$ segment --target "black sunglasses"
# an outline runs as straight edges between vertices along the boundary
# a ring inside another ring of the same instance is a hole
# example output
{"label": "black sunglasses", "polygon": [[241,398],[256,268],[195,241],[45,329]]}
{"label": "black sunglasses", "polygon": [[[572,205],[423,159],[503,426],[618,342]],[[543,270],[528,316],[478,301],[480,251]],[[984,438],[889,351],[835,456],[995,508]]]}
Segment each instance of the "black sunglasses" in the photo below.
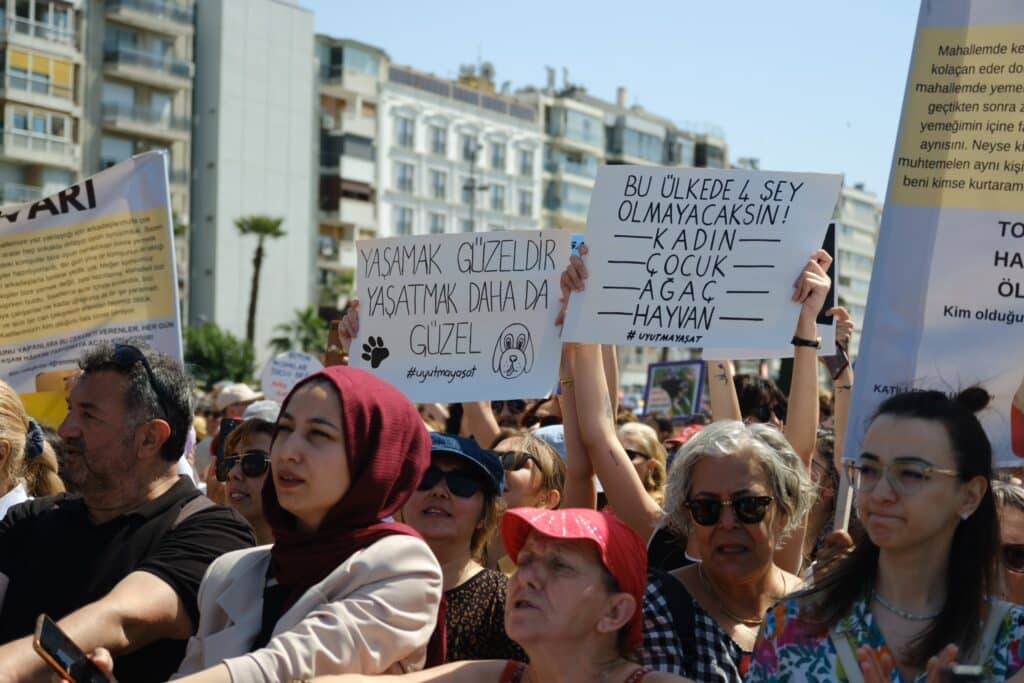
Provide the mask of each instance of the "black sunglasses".
{"label": "black sunglasses", "polygon": [[769,422],[773,414],[779,421],[784,423],[786,419],[786,409],[782,406],[778,404],[771,406],[761,404],[757,408],[754,415],[758,422],[765,423]]}
{"label": "black sunglasses", "polygon": [[121,370],[128,371],[138,363],[141,363],[147,375],[149,384],[156,396],[162,410],[164,419],[170,420],[172,414],[168,408],[169,402],[163,386],[158,382],[149,362],[141,350],[133,345],[118,343],[114,343],[113,363]]}
{"label": "black sunglasses", "polygon": [[540,469],[540,463],[535,457],[528,453],[523,451],[496,451],[495,454],[499,459],[504,470],[509,471],[516,471],[524,468],[529,461],[533,461],[536,467]]}
{"label": "black sunglasses", "polygon": [[513,400],[492,400],[491,403],[492,412],[499,415],[506,407],[509,413],[517,414],[526,411],[526,401],[521,399],[517,399]]}
{"label": "black sunglasses", "polygon": [[432,465],[427,468],[418,487],[419,491],[426,491],[432,489],[443,479],[449,491],[460,498],[470,498],[483,487],[483,483],[480,479],[460,470],[451,470],[445,471]]}
{"label": "black sunglasses", "polygon": [[1001,549],[1004,565],[1010,571],[1016,573],[1024,573],[1024,545],[1020,544],[1004,544]]}
{"label": "black sunglasses", "polygon": [[629,449],[625,449],[626,454],[632,459],[640,458],[644,460],[650,460],[651,456],[643,452],[635,450]]}
{"label": "black sunglasses", "polygon": [[716,499],[704,498],[687,500],[684,504],[690,511],[695,522],[702,526],[710,526],[718,523],[724,507],[731,506],[736,517],[743,524],[753,524],[761,522],[765,517],[768,506],[774,499],[770,496],[740,496],[726,502]]}
{"label": "black sunglasses", "polygon": [[249,450],[240,455],[228,456],[218,459],[216,465],[216,479],[221,482],[227,481],[229,473],[236,463],[240,463],[242,474],[250,479],[264,475],[269,470],[270,458],[268,451],[258,450]]}

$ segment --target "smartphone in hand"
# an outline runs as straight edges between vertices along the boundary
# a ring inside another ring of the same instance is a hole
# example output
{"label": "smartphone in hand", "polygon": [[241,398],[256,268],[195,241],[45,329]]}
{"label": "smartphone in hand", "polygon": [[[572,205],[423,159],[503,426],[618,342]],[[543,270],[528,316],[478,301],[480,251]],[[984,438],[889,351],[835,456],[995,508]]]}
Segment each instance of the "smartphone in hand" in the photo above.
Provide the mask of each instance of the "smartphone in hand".
{"label": "smartphone in hand", "polygon": [[47,615],[43,614],[38,617],[33,643],[34,649],[63,679],[72,683],[108,683],[108,679],[69,637]]}

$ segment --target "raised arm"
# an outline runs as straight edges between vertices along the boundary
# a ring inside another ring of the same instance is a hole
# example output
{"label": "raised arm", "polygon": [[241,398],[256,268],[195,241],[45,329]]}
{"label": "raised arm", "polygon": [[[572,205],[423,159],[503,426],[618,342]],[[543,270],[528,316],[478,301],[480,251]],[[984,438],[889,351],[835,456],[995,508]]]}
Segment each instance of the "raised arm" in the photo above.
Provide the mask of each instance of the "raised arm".
{"label": "raised arm", "polygon": [[732,361],[726,360],[710,360],[705,363],[706,367],[712,416],[713,421],[728,420],[743,421],[734,382],[734,369]]}
{"label": "raised arm", "polygon": [[575,344],[565,343],[562,346],[562,356],[559,382],[560,392],[558,397],[563,417],[563,426],[566,451],[566,479],[562,507],[567,508],[582,508],[595,509],[597,504],[597,495],[594,483],[594,470],[588,457],[581,437],[575,388]]}
{"label": "raised arm", "polygon": [[463,402],[463,426],[482,448],[489,449],[500,432],[500,427],[488,401]]}
{"label": "raised arm", "polygon": [[[834,456],[835,465],[838,472],[843,472],[842,461],[846,431],[852,396],[852,387],[854,376],[852,365],[848,362],[833,379],[834,384],[833,388],[834,408],[833,412],[835,437]],[[846,309],[842,307],[836,307],[829,310],[829,315],[833,315],[836,320],[836,341],[844,350],[848,350],[854,327],[854,322]]]}

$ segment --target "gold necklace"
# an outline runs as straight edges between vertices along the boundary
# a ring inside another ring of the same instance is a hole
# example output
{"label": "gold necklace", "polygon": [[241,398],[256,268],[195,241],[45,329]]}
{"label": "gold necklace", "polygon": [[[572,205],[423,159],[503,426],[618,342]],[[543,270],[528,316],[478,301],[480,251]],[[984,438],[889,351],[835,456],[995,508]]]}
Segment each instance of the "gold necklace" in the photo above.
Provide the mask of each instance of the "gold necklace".
{"label": "gold necklace", "polygon": [[738,623],[749,626],[760,626],[764,620],[763,616],[756,619],[745,618],[738,616],[731,612],[720,597],[715,589],[703,573],[702,566],[703,563],[698,563],[698,573],[702,583],[708,592],[726,616]]}

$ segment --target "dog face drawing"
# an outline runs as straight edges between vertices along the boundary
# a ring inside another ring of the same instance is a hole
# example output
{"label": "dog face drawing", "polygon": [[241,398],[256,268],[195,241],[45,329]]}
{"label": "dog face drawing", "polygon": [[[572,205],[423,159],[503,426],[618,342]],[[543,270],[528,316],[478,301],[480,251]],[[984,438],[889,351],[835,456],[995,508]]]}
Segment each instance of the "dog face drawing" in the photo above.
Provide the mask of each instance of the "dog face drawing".
{"label": "dog face drawing", "polygon": [[494,350],[492,361],[492,370],[506,379],[512,379],[529,372],[532,367],[534,359],[534,350],[531,336],[529,330],[521,323],[511,323],[500,334]]}

